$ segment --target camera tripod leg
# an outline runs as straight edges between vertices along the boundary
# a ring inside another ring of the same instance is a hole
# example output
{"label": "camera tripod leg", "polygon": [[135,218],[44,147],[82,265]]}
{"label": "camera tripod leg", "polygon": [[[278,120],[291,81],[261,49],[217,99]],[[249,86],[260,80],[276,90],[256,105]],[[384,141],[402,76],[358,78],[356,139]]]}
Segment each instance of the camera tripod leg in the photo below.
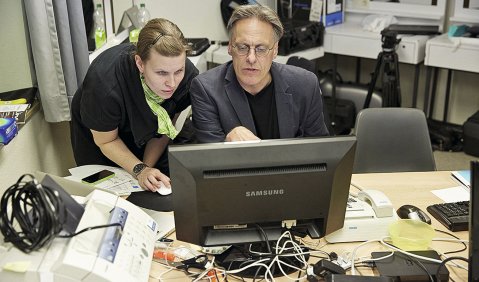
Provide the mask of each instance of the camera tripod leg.
{"label": "camera tripod leg", "polygon": [[400,87],[399,74],[399,68],[396,53],[391,53],[386,55],[385,54],[384,62],[385,60],[384,70],[382,80],[382,87],[383,107],[400,107],[401,103]]}
{"label": "camera tripod leg", "polygon": [[373,73],[371,81],[368,88],[368,92],[364,103],[363,108],[364,109],[369,107],[373,92],[374,88],[376,84],[377,79],[383,60],[383,52],[380,52],[378,56],[374,72]]}

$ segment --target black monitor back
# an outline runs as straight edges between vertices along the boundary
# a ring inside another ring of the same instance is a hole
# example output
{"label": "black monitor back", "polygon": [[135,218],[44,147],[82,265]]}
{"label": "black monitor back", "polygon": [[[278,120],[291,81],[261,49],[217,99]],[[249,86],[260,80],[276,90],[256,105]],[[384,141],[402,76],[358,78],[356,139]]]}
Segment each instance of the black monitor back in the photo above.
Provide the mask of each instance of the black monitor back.
{"label": "black monitor back", "polygon": [[253,143],[221,143],[169,146],[169,159],[173,192],[173,200],[175,215],[176,236],[180,240],[200,245],[209,246],[256,242],[266,240],[257,228],[258,224],[266,233],[269,240],[277,240],[281,232],[281,222],[287,220],[297,220],[298,225],[303,225],[314,238],[322,237],[338,229],[343,226],[354,157],[356,140],[354,136],[269,140]]}
{"label": "black monitor back", "polygon": [[470,199],[470,209],[469,213],[470,215],[469,238],[469,252],[468,281],[479,281],[479,161],[471,161],[471,176]]}

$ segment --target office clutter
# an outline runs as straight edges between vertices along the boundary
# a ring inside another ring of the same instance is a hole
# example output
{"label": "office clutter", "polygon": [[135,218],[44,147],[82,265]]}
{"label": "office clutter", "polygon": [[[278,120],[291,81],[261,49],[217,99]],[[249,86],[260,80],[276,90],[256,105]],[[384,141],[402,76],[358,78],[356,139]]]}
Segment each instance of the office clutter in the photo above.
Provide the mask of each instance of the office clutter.
{"label": "office clutter", "polygon": [[449,151],[458,152],[463,150],[463,130],[462,126],[442,121],[435,120],[431,118],[427,118],[427,124],[433,150],[444,151]]}
{"label": "office clutter", "polygon": [[9,143],[17,134],[18,132],[18,128],[16,122],[14,118],[0,118],[0,144],[4,144],[5,145]]}
{"label": "office clutter", "polygon": [[0,93],[0,118],[14,118],[17,124],[24,124],[28,115],[29,110],[31,109],[32,105],[35,101],[36,94],[38,89],[34,87],[27,88],[21,89]]}
{"label": "office clutter", "polygon": [[278,55],[287,55],[291,53],[307,49],[314,47],[323,45],[324,25],[320,22],[306,21],[292,20],[282,19],[284,29],[284,33],[278,44]]}

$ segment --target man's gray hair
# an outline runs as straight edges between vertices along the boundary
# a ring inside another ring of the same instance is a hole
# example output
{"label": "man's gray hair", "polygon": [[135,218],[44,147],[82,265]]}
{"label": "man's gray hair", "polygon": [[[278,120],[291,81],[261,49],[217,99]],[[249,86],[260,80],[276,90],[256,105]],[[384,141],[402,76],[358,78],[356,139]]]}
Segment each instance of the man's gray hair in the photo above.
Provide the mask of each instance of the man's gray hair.
{"label": "man's gray hair", "polygon": [[266,6],[260,5],[241,5],[236,7],[231,16],[227,25],[227,29],[229,36],[230,41],[233,35],[233,29],[236,22],[243,19],[256,18],[261,21],[271,24],[273,28],[275,42],[278,42],[283,35],[283,26],[276,12],[270,8]]}

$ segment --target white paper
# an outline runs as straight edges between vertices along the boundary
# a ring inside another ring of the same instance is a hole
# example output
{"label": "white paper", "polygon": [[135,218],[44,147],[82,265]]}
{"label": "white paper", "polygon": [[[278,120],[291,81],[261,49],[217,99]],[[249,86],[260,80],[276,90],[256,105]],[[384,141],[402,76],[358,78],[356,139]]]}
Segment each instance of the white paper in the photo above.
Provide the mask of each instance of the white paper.
{"label": "white paper", "polygon": [[431,192],[442,200],[447,203],[454,202],[465,201],[469,201],[470,199],[470,194],[469,189],[463,186],[458,186],[456,187],[448,188],[436,190],[432,190]]}
{"label": "white paper", "polygon": [[319,22],[321,20],[322,10],[323,0],[312,0],[311,2],[311,6],[309,18],[309,21]]}
{"label": "white paper", "polygon": [[85,165],[83,166],[76,167],[69,169],[71,176],[67,177],[69,179],[77,182],[81,182],[81,179],[85,177],[105,169],[109,170],[115,173],[115,176],[111,178],[101,182],[94,186],[97,187],[106,189],[110,189],[115,192],[121,196],[128,195],[133,192],[139,192],[143,190],[135,179],[131,175],[121,168],[109,166],[101,165]]}
{"label": "white paper", "polygon": [[12,112],[16,111],[20,112],[22,111],[26,111],[27,109],[30,105],[28,104],[11,104],[9,105],[0,105],[0,112]]}

